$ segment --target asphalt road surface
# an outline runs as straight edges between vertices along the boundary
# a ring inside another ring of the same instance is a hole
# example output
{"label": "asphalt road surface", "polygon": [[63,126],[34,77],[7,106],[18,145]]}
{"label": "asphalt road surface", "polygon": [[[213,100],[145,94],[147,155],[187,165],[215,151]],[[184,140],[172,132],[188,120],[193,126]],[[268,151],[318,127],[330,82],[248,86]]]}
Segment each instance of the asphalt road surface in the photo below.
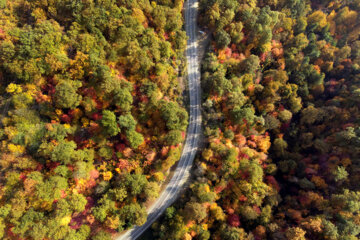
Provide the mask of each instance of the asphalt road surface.
{"label": "asphalt road surface", "polygon": [[121,235],[115,240],[122,240],[137,239],[154,221],[158,219],[161,215],[177,198],[180,191],[190,176],[190,171],[198,146],[201,128],[201,117],[200,80],[200,71],[198,55],[197,40],[197,20],[198,0],[188,0],[185,3],[185,10],[186,32],[188,36],[186,55],[187,57],[190,105],[189,124],[187,131],[187,136],[181,157],[178,163],[178,165],[172,178],[164,190],[156,201],[148,210],[148,215],[146,223],[141,226],[137,226]]}

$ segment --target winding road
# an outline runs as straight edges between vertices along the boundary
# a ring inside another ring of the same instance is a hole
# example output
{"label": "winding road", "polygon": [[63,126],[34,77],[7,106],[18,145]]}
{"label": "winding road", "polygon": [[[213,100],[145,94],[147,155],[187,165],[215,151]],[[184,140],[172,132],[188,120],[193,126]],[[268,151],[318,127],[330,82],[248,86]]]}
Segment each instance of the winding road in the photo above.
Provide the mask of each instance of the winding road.
{"label": "winding road", "polygon": [[122,240],[137,239],[153,222],[159,218],[162,214],[177,198],[184,185],[190,177],[190,171],[198,146],[201,128],[201,120],[200,75],[200,71],[198,55],[197,36],[197,22],[198,0],[187,0],[185,4],[185,10],[186,32],[188,36],[186,55],[187,59],[188,73],[188,79],[190,103],[190,114],[189,125],[187,131],[187,136],[181,157],[174,174],[172,178],[164,190],[156,201],[148,210],[148,215],[146,223],[141,226],[137,226],[121,235],[115,240]]}

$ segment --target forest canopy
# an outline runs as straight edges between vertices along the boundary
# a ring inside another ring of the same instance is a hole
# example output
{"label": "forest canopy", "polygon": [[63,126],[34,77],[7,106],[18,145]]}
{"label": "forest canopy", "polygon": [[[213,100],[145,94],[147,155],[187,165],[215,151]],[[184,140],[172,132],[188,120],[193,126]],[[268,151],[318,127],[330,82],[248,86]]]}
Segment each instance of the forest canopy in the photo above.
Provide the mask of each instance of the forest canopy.
{"label": "forest canopy", "polygon": [[15,0],[0,0],[0,172],[0,239],[47,239],[106,240],[116,233],[144,223],[147,217],[145,203],[156,199],[170,167],[179,159],[188,122],[188,115],[183,105],[182,93],[183,89],[178,78],[182,73],[185,65],[184,56],[186,41],[181,11],[183,4],[182,0],[167,1],[63,0],[41,1]]}
{"label": "forest canopy", "polygon": [[211,39],[202,62],[203,111],[205,146],[199,154],[194,167],[192,181],[188,190],[154,225],[149,239],[195,239],[199,240],[216,239],[232,240],[243,239],[287,239],[292,240],[315,239],[358,239],[360,235],[359,212],[359,147],[360,37],[360,1],[276,0],[200,0],[199,23]]}
{"label": "forest canopy", "polygon": [[[186,69],[184,52],[187,38],[184,29],[182,0],[41,0],[0,0],[0,239],[53,240],[109,240],[120,232],[145,223],[147,216],[146,206],[158,197],[171,168],[180,158],[189,118],[183,93],[185,87],[182,78]],[[350,240],[360,238],[360,121],[360,0],[199,0],[198,23],[210,40],[201,63],[202,106],[204,146],[198,153],[192,172],[191,184],[174,205],[168,208],[145,238],[169,240],[248,239],[281,239],[298,240],[311,239]]]}

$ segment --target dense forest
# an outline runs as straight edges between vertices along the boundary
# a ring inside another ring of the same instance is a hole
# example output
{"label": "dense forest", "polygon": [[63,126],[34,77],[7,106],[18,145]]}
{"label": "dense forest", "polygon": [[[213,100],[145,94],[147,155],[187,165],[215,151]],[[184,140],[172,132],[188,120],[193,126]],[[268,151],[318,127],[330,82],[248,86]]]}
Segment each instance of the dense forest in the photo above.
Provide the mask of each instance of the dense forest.
{"label": "dense forest", "polygon": [[[171,168],[180,158],[188,124],[188,116],[183,97],[185,86],[181,79],[186,67],[184,53],[187,38],[183,26],[183,0],[0,0],[0,240],[109,240],[119,232],[146,223],[146,209],[158,196]],[[200,0],[198,24],[212,37],[202,63],[204,148],[199,152],[192,173],[193,178],[189,187],[175,204],[167,209],[163,217],[153,224],[147,238],[167,240],[231,240],[252,239],[300,240],[309,239],[354,240],[360,237],[360,0]]]}
{"label": "dense forest", "polygon": [[154,224],[151,239],[219,240],[260,239],[296,240],[311,239],[352,240],[360,237],[360,53],[360,0],[200,0],[199,24],[210,34],[212,39],[202,63],[203,106],[204,131],[206,146],[200,153],[193,171],[193,179],[189,188],[177,203],[167,209],[163,217]]}
{"label": "dense forest", "polygon": [[156,1],[140,0],[0,0],[0,195],[0,239],[55,240],[109,240],[112,234],[144,223],[147,216],[146,203],[156,198],[171,166],[179,159],[188,121],[188,113],[183,106],[182,93],[184,87],[179,80],[185,65],[184,51],[186,46],[186,35],[183,29],[182,0],[160,0]]}

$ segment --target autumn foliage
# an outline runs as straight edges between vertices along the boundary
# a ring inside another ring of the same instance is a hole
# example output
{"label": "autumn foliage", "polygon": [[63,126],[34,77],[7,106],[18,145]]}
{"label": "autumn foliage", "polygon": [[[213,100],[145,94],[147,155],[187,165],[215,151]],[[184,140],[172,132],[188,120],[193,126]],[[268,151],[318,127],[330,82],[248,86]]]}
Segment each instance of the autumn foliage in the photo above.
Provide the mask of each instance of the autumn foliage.
{"label": "autumn foliage", "polygon": [[[0,239],[102,240],[109,239],[115,234],[136,225],[142,225],[147,217],[145,203],[158,197],[160,186],[166,178],[169,168],[179,159],[185,135],[188,115],[183,105],[178,77],[183,71],[186,40],[181,13],[183,1],[137,1],[87,0],[83,1],[63,0],[48,1],[0,0],[0,169]],[[166,147],[171,151],[161,151]]]}
{"label": "autumn foliage", "polygon": [[[212,38],[202,63],[203,114],[206,145],[200,154],[193,172],[194,180],[186,194],[173,206],[172,211],[177,210],[171,216],[167,215],[153,226],[153,236],[157,239],[302,239],[357,239],[360,233],[359,210],[359,143],[360,46],[360,1],[327,1],[267,0],[259,1],[205,0],[200,2],[199,22]],[[187,205],[202,204],[206,217],[198,218]]]}

